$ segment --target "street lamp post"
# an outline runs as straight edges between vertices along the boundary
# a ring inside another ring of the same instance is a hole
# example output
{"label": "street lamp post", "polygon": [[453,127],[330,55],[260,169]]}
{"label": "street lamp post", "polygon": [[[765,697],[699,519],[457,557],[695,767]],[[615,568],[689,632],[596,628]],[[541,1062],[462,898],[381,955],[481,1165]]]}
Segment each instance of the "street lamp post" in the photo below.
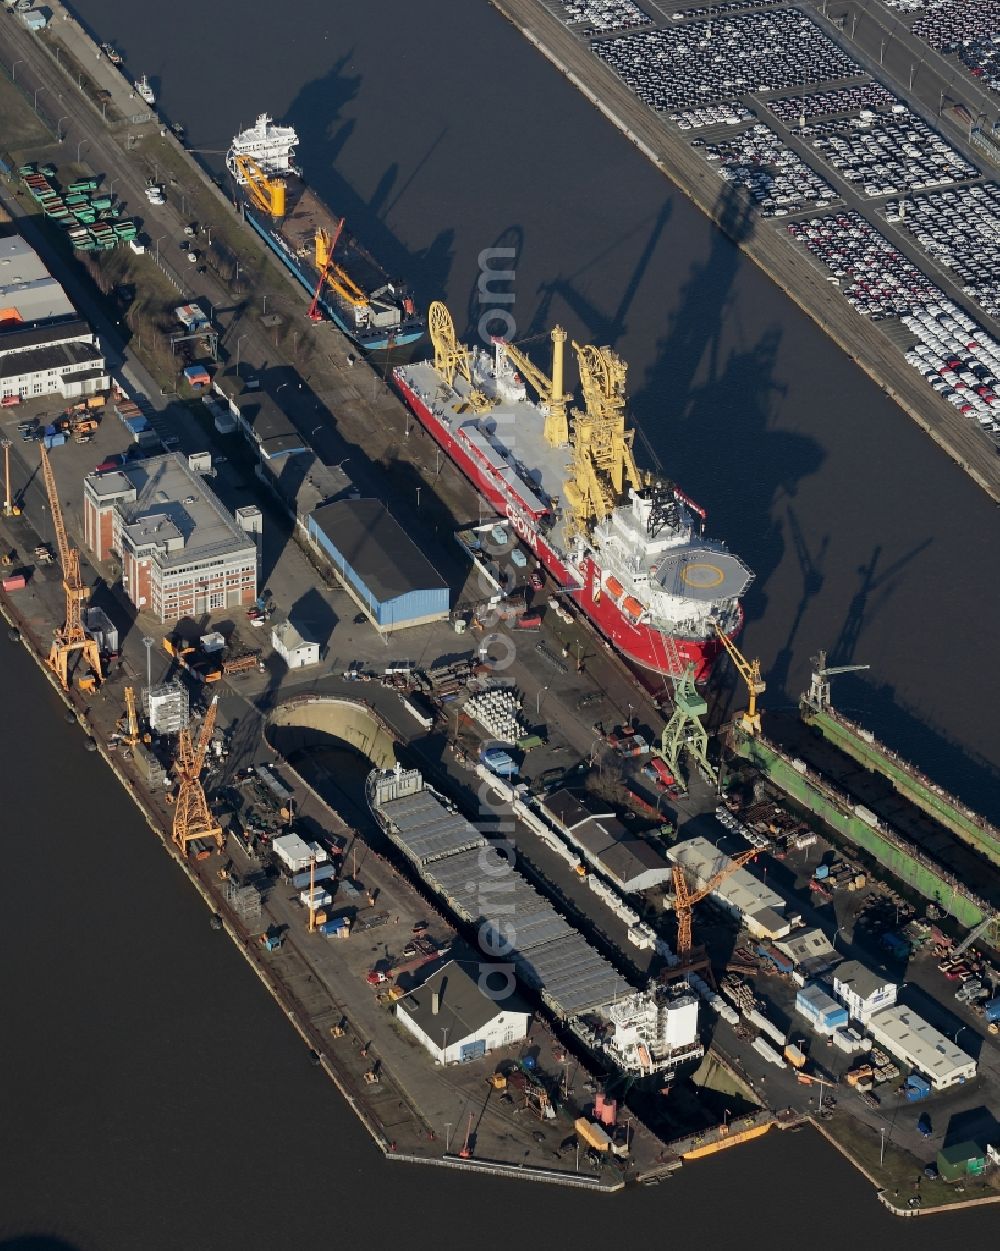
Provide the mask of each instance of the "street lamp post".
{"label": "street lamp post", "polygon": [[536,692],[536,717],[540,715],[540,704],[543,696],[549,688],[547,684]]}
{"label": "street lamp post", "polygon": [[418,486],[414,489],[416,490],[417,503],[418,511],[420,510],[420,504],[421,488],[422,487]]}
{"label": "street lamp post", "polygon": [[883,1166],[884,1156],[887,1128],[884,1124],[883,1124],[880,1128],[880,1168]]}
{"label": "street lamp post", "polygon": [[236,356],[235,371],[237,376],[239,376],[240,368],[240,363],[241,345],[243,341],[248,335],[245,334],[238,337],[236,347]]}
{"label": "street lamp post", "polygon": [[24,63],[24,59],[17,59],[12,63],[11,72],[12,83],[16,81],[16,65]]}
{"label": "street lamp post", "polygon": [[80,163],[81,155],[81,151],[82,147],[86,141],[84,140],[80,140],[77,145],[77,155],[76,159],[78,164]]}
{"label": "street lamp post", "polygon": [[267,294],[265,291],[262,298],[263,300],[262,316],[266,316]]}
{"label": "street lamp post", "polygon": [[37,101],[39,94],[47,89],[44,85],[37,88],[34,93],[33,108],[37,116]]}
{"label": "street lamp post", "polygon": [[65,137],[61,132],[61,125],[63,121],[68,120],[68,115],[64,115],[57,120],[56,129],[56,139],[58,143],[64,142]]}
{"label": "street lamp post", "polygon": [[156,237],[155,244],[155,259],[158,266],[159,263],[159,245],[162,240],[167,237],[166,234]]}
{"label": "street lamp post", "polygon": [[445,1122],[446,1136],[446,1154],[450,1149],[450,1133],[452,1126],[452,1122]]}

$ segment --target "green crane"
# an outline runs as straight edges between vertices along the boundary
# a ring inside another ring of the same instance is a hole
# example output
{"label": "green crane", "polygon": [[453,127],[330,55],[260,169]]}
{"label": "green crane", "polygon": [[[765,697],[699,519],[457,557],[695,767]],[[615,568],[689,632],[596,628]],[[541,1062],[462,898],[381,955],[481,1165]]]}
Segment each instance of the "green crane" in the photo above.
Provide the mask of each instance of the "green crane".
{"label": "green crane", "polygon": [[678,767],[682,751],[686,751],[713,785],[718,783],[718,774],[707,758],[708,732],[701,718],[707,713],[707,702],[697,689],[694,679],[694,665],[689,663],[681,674],[672,677],[674,688],[674,710],[662,733],[660,754],[680,784],[682,776]]}

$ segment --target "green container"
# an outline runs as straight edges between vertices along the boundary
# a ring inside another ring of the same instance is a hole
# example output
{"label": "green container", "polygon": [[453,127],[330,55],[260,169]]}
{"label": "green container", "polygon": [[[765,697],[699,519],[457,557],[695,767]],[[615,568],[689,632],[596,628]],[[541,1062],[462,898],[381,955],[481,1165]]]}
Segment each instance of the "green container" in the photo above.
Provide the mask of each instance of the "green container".
{"label": "green container", "polygon": [[65,203],[69,206],[77,206],[89,204],[90,200],[87,195],[78,192],[71,194],[67,194],[65,198]]}
{"label": "green container", "polygon": [[20,166],[18,170],[19,175],[23,178],[38,172],[36,165],[31,163]]}
{"label": "green container", "polygon": [[71,192],[89,192],[96,191],[98,187],[98,183],[96,179],[81,179],[70,183],[68,189]]}
{"label": "green container", "polygon": [[39,172],[47,178],[54,178],[56,175],[56,167],[50,163],[46,163],[40,167]]}
{"label": "green container", "polygon": [[107,209],[111,207],[112,203],[112,198],[109,194],[105,196],[96,196],[92,197],[91,202],[93,206],[98,209]]}

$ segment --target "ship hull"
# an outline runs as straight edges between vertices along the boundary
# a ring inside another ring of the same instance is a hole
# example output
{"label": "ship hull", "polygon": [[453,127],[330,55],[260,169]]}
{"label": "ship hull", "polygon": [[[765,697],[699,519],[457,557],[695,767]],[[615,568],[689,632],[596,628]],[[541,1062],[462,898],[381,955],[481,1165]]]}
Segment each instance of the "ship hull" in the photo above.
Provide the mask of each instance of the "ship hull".
{"label": "ship hull", "polygon": [[[425,327],[422,319],[414,319],[395,328],[359,330],[351,321],[345,309],[324,289],[318,300],[318,305],[340,330],[365,352],[370,352],[405,346],[419,341],[424,335]],[[312,298],[321,274],[307,257],[298,255],[292,250],[278,228],[251,206],[241,195],[240,202],[244,218],[272,252]]]}
{"label": "ship hull", "polygon": [[[508,518],[521,541],[532,551],[563,591],[569,594],[580,610],[617,651],[630,663],[657,677],[670,677],[672,672],[667,650],[667,636],[660,630],[645,624],[632,622],[610,596],[601,593],[601,572],[592,555],[588,555],[579,567],[550,543],[534,522],[504,491],[498,481],[487,475],[448,429],[435,415],[397,368],[393,374],[394,383],[417,420],[498,514]],[[723,647],[717,638],[694,639],[680,635],[671,635],[681,660],[694,666],[696,682],[704,682],[709,677],[712,666]]]}

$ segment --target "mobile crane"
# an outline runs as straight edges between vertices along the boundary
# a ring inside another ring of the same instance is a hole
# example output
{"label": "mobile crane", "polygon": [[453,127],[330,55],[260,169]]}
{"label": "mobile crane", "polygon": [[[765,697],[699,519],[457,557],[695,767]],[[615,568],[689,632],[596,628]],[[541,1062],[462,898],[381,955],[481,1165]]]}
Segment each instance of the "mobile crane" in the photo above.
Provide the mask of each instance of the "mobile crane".
{"label": "mobile crane", "polygon": [[54,529],[56,536],[65,595],[65,618],[63,626],[55,631],[47,663],[56,674],[64,691],[68,691],[70,656],[79,651],[91,670],[93,676],[81,680],[81,689],[91,689],[102,677],[100,653],[96,641],[87,634],[82,623],[82,606],[90,596],[81,576],[79,552],[69,544],[53,473],[44,445],[40,443],[41,465]]}

